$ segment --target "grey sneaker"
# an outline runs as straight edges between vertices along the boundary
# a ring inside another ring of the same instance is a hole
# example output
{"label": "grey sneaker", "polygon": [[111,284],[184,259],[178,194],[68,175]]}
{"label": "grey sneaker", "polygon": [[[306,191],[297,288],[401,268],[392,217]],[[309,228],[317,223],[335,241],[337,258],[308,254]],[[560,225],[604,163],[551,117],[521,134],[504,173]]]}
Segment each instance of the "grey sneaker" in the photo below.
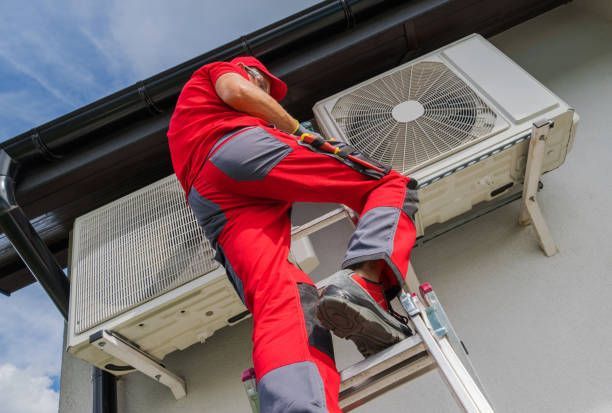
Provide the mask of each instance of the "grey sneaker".
{"label": "grey sneaker", "polygon": [[352,340],[364,357],[368,357],[412,335],[411,329],[386,311],[350,276],[355,272],[351,270],[340,270],[329,278],[321,292],[317,309],[317,316],[323,325],[339,337]]}

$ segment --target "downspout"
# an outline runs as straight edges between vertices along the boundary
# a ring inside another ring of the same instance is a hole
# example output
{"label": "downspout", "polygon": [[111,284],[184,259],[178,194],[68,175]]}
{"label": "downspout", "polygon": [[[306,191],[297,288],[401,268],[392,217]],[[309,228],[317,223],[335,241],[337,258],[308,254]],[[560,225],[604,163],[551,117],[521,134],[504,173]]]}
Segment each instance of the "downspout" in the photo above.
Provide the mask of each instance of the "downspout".
{"label": "downspout", "polygon": [[69,283],[67,278],[51,252],[31,224],[23,211],[16,202],[15,193],[15,178],[18,167],[17,163],[2,149],[0,149],[0,228],[5,234],[28,269],[39,282],[66,321],[68,316],[69,288]]}
{"label": "downspout", "polygon": [[105,371],[94,366],[92,369],[92,401],[93,399],[92,413],[117,413],[116,377]]}
{"label": "downspout", "polygon": [[[15,192],[15,179],[18,169],[18,165],[4,150],[0,148],[0,228],[5,234],[28,269],[41,285],[61,314],[66,322],[68,318],[69,296],[70,285],[68,279],[54,257],[52,253],[36,231],[23,211],[16,201]],[[116,378],[105,371],[93,367],[93,413],[116,413],[117,409],[116,390]]]}

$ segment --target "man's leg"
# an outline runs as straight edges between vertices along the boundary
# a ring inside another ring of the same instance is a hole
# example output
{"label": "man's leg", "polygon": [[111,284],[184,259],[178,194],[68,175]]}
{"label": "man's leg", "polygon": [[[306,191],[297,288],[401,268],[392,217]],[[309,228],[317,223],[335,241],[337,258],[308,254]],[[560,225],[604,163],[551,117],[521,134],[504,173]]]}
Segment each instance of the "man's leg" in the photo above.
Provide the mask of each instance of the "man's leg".
{"label": "man's leg", "polygon": [[218,259],[224,265],[229,276],[253,316],[253,361],[257,377],[262,412],[272,413],[299,412],[338,412],[339,376],[335,367],[330,331],[322,327],[316,317],[317,290],[308,276],[288,261],[290,242],[290,203],[236,195],[226,191],[221,191],[200,179],[190,193],[189,203],[209,239],[218,252]]}
{"label": "man's leg", "polygon": [[[202,172],[203,176],[220,189],[247,196],[291,202],[335,202],[345,204],[360,214],[358,225],[350,241],[342,267],[355,269],[365,277],[376,279],[376,266],[382,267],[382,281],[386,289],[399,286],[407,273],[410,252],[415,240],[416,231],[412,218],[417,208],[416,192],[407,188],[409,179],[393,171],[382,178],[377,180],[358,172],[331,156],[312,151],[298,143],[295,137],[273,129],[263,128],[251,128],[221,143],[214,149]],[[379,318],[382,322],[392,323],[391,328],[398,330],[392,340],[397,341],[406,332],[383,314]],[[371,296],[374,289],[362,280],[353,278]],[[379,347],[374,345],[371,351]]]}

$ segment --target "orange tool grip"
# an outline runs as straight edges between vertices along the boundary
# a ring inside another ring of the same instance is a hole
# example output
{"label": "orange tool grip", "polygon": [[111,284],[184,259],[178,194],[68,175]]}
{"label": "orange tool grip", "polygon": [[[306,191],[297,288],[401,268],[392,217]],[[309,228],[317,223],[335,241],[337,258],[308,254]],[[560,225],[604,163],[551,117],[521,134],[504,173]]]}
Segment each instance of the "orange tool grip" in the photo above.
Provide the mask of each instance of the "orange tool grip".
{"label": "orange tool grip", "polygon": [[383,169],[376,166],[366,161],[351,155],[348,155],[348,159],[365,167],[369,169],[371,169],[381,173],[385,172]]}
{"label": "orange tool grip", "polygon": [[[347,155],[348,159],[366,168],[374,170],[381,173],[385,173],[384,169],[378,167],[366,161],[356,157],[352,155]],[[321,145],[316,148],[319,150],[336,155],[340,152],[340,148],[336,147],[325,141]],[[301,134],[300,140],[310,145],[317,140],[317,138],[307,133]]]}

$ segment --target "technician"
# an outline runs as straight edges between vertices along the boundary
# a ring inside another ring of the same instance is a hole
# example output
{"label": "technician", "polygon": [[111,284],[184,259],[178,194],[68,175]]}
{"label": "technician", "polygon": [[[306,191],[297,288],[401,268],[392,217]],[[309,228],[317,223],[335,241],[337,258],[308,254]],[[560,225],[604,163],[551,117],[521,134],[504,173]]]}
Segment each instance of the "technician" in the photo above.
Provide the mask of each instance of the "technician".
{"label": "technician", "polygon": [[[364,356],[369,356],[410,335],[412,331],[389,309],[388,300],[396,294],[407,273],[409,257],[416,235],[413,219],[418,204],[414,181],[364,156],[346,144],[326,140],[319,135],[304,129],[279,103],[287,94],[287,86],[254,57],[239,57],[230,61],[207,64],[195,72],[182,90],[169,126],[168,137],[173,166],[191,207],[238,293],[253,316],[253,358],[262,413],[309,412],[338,412],[339,375],[335,366],[330,330],[339,336],[353,340]],[[327,202],[344,204],[358,213],[360,217],[343,261],[341,270],[332,276],[331,284],[319,294],[309,276],[288,261],[291,237],[290,213],[293,202]]]}

